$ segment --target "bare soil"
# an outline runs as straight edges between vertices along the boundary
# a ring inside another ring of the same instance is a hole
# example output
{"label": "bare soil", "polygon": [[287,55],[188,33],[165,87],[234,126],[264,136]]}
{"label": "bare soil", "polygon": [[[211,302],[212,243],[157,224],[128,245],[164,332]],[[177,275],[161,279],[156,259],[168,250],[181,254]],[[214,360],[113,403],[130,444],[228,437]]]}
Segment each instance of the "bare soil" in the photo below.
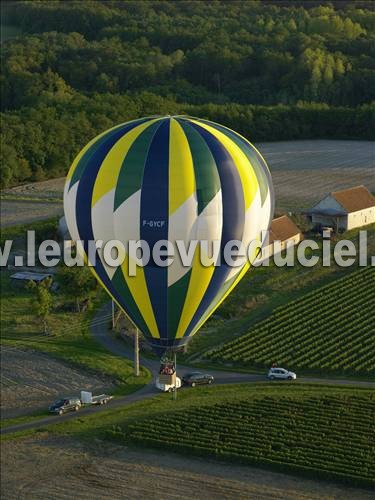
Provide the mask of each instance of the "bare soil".
{"label": "bare soil", "polygon": [[245,466],[230,465],[214,461],[197,459],[147,450],[136,450],[125,447],[97,441],[90,444],[74,441],[70,438],[52,437],[42,432],[32,438],[2,441],[1,466],[2,477],[1,486],[3,499],[61,499],[66,498],[89,499],[119,499],[123,498],[138,499],[267,499],[372,499],[371,492],[262,470]]}
{"label": "bare soil", "polygon": [[5,197],[1,201],[1,226],[3,227],[20,224],[31,223],[38,220],[48,219],[57,216],[63,216],[63,208],[62,201],[65,178],[59,178],[40,182],[31,183],[4,190],[0,193]]}
{"label": "bare soil", "polygon": [[365,185],[370,191],[375,192],[375,164],[374,167],[358,168],[340,168],[322,169],[278,170],[272,171],[272,177],[274,185],[276,202],[276,209],[279,211],[292,211],[299,212],[304,209],[310,208],[330,192],[348,188],[360,185]]}
{"label": "bare soil", "polygon": [[302,140],[256,144],[267,161],[271,171],[275,190],[277,211],[293,211],[297,212],[310,207],[330,192],[363,184],[371,191],[375,192],[375,143],[368,141],[358,141]]}
{"label": "bare soil", "polygon": [[352,169],[367,168],[374,168],[375,162],[375,143],[371,141],[331,140],[301,140],[299,141],[289,141],[260,143],[256,145],[269,164],[272,173],[278,170],[298,170],[302,169],[325,170],[336,168],[348,168]]}
{"label": "bare soil", "polygon": [[[371,191],[375,191],[375,143],[368,141],[348,141],[307,140],[266,143],[256,145],[267,161],[272,174],[276,195],[276,210],[281,211],[299,211],[309,207],[331,191],[363,184],[367,186]],[[5,190],[1,193],[14,199],[10,200],[6,199],[1,202],[1,226],[6,226],[27,223],[63,214],[62,200],[65,178],[59,178],[46,181],[28,184]],[[47,199],[56,199],[55,203],[41,201]]]}
{"label": "bare soil", "polygon": [[66,396],[79,396],[81,390],[87,390],[97,393],[103,392],[113,386],[113,382],[108,378],[90,374],[81,369],[74,368],[60,361],[38,352],[18,349],[12,347],[2,346],[1,351],[1,412],[2,418],[11,418],[47,408],[56,399]]}

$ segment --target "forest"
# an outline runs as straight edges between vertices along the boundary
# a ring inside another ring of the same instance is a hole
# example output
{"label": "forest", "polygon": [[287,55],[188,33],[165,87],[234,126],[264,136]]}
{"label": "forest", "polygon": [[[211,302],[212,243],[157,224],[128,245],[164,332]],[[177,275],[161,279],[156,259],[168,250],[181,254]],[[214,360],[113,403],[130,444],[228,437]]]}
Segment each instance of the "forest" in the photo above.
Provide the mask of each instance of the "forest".
{"label": "forest", "polygon": [[186,114],[203,117],[220,122],[240,132],[252,141],[295,140],[309,138],[373,139],[375,127],[375,13],[370,2],[296,2],[216,1],[13,1],[2,3],[2,22],[4,30],[12,34],[2,37],[2,109],[1,188],[64,175],[77,152],[94,136],[109,127],[136,117],[159,114]]}

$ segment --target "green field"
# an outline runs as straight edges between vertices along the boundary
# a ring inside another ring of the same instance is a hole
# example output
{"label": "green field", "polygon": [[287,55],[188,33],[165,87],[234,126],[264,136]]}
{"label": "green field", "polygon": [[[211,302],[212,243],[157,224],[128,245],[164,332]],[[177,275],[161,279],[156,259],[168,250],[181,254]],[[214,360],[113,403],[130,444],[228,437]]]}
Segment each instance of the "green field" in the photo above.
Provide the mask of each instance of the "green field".
{"label": "green field", "polygon": [[224,387],[201,390],[189,394],[174,409],[171,401],[169,407],[164,403],[164,411],[149,410],[147,418],[128,418],[108,432],[108,436],[117,441],[188,454],[209,456],[228,461],[236,461],[259,466],[316,477],[346,481],[358,485],[375,485],[375,463],[373,459],[375,448],[375,393],[369,390],[341,389],[332,387],[282,384],[259,384],[232,386],[232,391]]}
{"label": "green field", "polygon": [[374,314],[373,309],[375,302],[375,268],[369,266],[356,271],[327,285],[316,289],[298,299],[276,308],[269,317],[253,326],[246,334],[207,353],[206,357],[211,360],[228,363],[232,362],[249,368],[260,367],[267,367],[274,362],[301,370],[314,371],[322,373],[354,374],[369,376],[375,372],[375,347]]}
{"label": "green field", "polygon": [[[331,251],[331,266],[323,266],[321,259],[318,264],[312,267],[301,266],[298,262],[293,266],[278,267],[271,262],[270,267],[259,267],[250,269],[241,281],[192,339],[188,347],[188,352],[185,358],[187,362],[201,360],[203,354],[222,345],[237,339],[251,331],[263,321],[271,317],[275,310],[299,299],[303,296],[342,277],[347,277],[358,269],[357,263],[349,268],[337,266],[333,258],[333,250]],[[375,255],[375,224],[368,226],[368,255]],[[358,229],[338,235],[338,239],[350,239],[358,249]],[[321,246],[321,240],[313,235],[312,236]],[[321,250],[313,251],[313,255],[320,255]],[[296,221],[300,227],[302,221]],[[320,319],[316,314],[316,320]],[[332,250],[336,241],[332,245]]]}
{"label": "green field", "polygon": [[236,384],[189,389],[179,392],[177,401],[173,401],[170,394],[164,394],[119,408],[115,408],[59,423],[53,426],[23,431],[1,437],[7,440],[43,431],[48,436],[66,436],[79,441],[107,439],[121,445],[154,448],[194,456],[206,456],[228,462],[240,463],[315,478],[334,480],[348,483],[352,486],[375,486],[375,394],[373,390],[343,386],[329,386],[321,384],[262,382],[249,384]]}

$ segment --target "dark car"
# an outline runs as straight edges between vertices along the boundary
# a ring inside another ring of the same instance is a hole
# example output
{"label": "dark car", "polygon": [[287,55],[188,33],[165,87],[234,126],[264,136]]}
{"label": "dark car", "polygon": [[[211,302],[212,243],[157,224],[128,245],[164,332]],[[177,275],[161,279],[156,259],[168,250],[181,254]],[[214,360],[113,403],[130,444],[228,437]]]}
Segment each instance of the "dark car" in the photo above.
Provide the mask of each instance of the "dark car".
{"label": "dark car", "polygon": [[81,406],[81,402],[79,398],[65,398],[55,402],[54,404],[49,407],[49,412],[61,415],[66,412],[69,411],[77,411],[79,410]]}
{"label": "dark car", "polygon": [[190,373],[183,376],[182,379],[183,384],[193,387],[197,386],[195,385],[212,384],[214,381],[214,377],[211,375],[198,372],[193,372],[195,373]]}

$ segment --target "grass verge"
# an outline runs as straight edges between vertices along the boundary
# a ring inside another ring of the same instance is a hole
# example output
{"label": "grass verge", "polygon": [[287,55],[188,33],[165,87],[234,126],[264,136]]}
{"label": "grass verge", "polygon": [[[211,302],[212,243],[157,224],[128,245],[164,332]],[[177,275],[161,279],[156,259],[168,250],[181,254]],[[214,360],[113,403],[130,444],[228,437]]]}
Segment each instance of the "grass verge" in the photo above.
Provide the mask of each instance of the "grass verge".
{"label": "grass verge", "polygon": [[21,424],[37,421],[42,418],[47,416],[50,414],[45,410],[41,410],[30,414],[12,418],[7,418],[1,419],[0,424],[0,429],[4,429],[11,426]]}

